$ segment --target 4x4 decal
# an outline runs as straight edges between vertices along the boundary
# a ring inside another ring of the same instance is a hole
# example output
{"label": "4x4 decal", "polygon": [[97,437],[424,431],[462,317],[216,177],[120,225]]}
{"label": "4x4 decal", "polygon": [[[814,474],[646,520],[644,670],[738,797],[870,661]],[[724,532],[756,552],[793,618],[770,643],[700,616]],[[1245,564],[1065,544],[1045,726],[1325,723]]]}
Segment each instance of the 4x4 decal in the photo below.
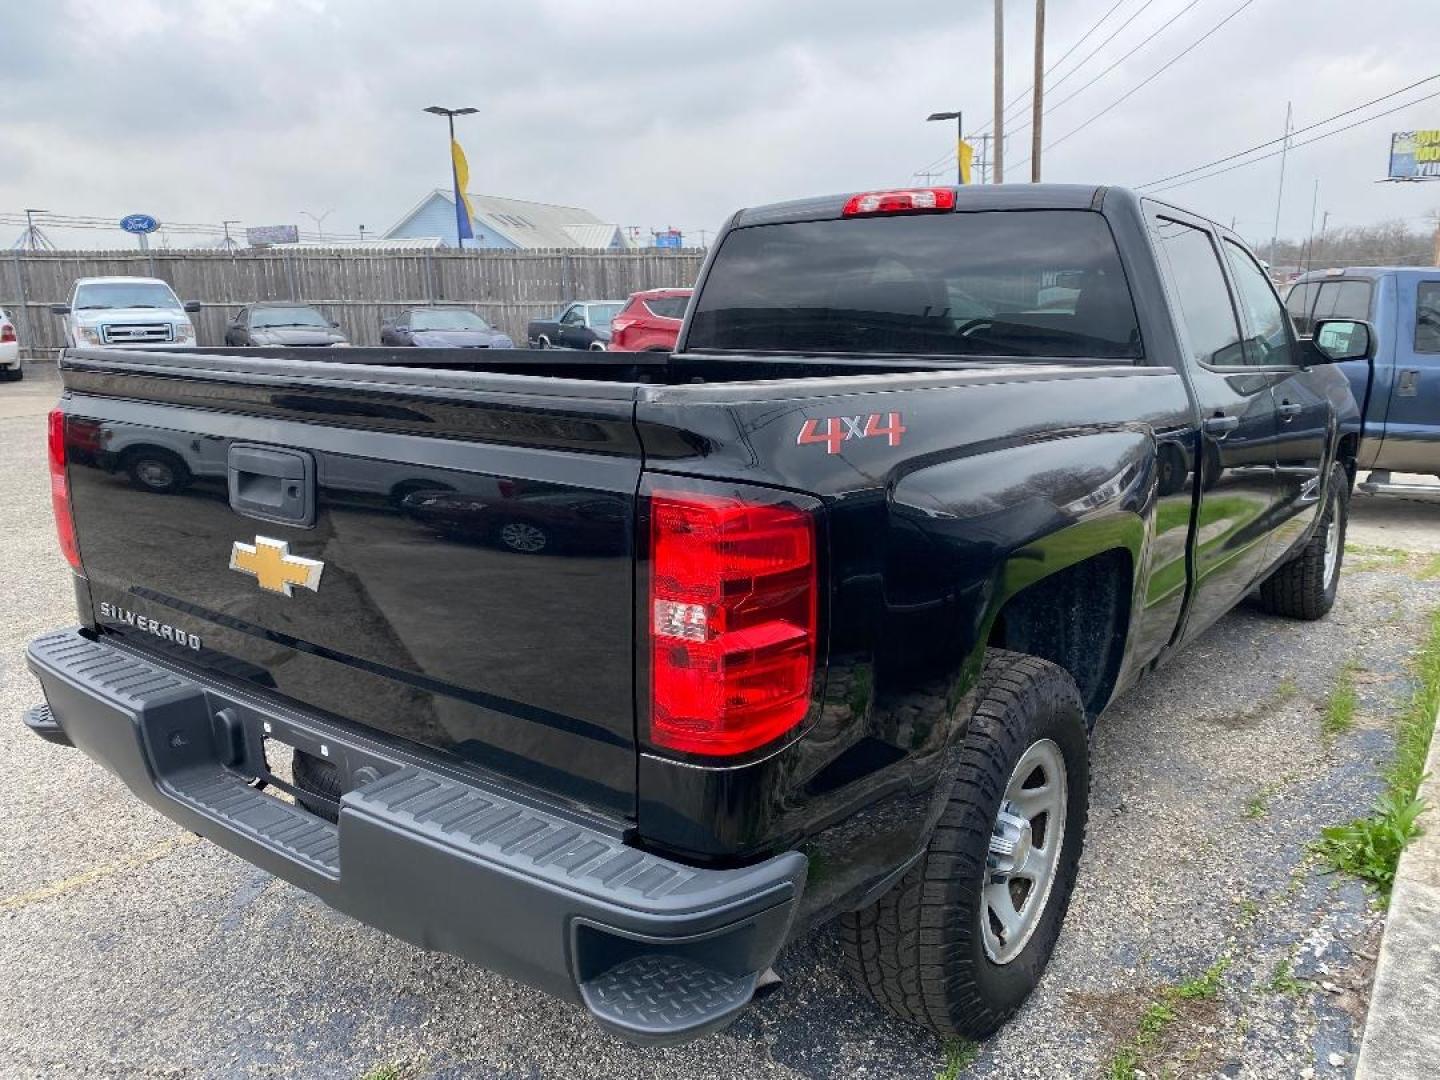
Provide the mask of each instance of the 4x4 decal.
{"label": "4x4 decal", "polygon": [[806,420],[797,436],[797,446],[823,442],[829,455],[841,453],[842,444],[850,440],[885,436],[890,447],[901,446],[902,437],[907,430],[903,425],[903,415],[897,411],[884,414],[875,413]]}

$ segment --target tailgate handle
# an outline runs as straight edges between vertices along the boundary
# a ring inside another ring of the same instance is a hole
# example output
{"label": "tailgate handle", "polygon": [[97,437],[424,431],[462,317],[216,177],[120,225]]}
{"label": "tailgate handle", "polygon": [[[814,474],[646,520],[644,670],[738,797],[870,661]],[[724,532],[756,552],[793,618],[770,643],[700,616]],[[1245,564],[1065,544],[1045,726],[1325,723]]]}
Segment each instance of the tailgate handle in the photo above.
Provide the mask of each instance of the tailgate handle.
{"label": "tailgate handle", "polygon": [[314,525],[315,502],[314,459],[308,452],[239,444],[232,444],[228,451],[227,470],[229,500],[231,508],[242,515],[262,520],[304,527]]}

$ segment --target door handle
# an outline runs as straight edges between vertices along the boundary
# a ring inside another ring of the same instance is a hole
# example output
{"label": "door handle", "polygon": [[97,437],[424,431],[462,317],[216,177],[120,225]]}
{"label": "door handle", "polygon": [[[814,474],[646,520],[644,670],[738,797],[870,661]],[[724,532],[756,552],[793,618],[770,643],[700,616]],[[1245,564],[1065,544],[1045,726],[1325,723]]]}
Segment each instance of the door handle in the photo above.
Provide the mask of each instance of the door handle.
{"label": "door handle", "polygon": [[233,443],[227,453],[227,481],[230,507],[237,513],[261,520],[309,528],[315,521],[315,471],[313,457],[306,451],[283,450]]}
{"label": "door handle", "polygon": [[1217,436],[1227,434],[1237,429],[1240,423],[1239,416],[1218,414],[1204,419],[1202,426],[1204,433]]}
{"label": "door handle", "polygon": [[1302,412],[1302,406],[1298,404],[1293,404],[1288,401],[1283,401],[1277,408],[1277,412],[1280,417],[1286,421],[1291,420]]}

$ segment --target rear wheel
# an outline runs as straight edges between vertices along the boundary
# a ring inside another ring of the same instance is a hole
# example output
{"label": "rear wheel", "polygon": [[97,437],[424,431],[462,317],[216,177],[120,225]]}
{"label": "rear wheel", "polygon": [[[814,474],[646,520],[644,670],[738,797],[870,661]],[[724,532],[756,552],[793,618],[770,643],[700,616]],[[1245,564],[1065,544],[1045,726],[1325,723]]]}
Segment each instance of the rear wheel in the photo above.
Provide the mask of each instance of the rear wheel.
{"label": "rear wheel", "polygon": [[157,448],[142,448],[129,453],[125,459],[125,468],[133,484],[140,489],[157,494],[176,494],[184,490],[190,483],[191,475],[188,468],[179,456],[169,451]]}
{"label": "rear wheel", "polygon": [[981,683],[979,700],[960,751],[960,767],[944,810],[919,863],[889,892],[868,908],[842,917],[841,927],[847,965],[877,1001],[898,1017],[923,1025],[941,1036],[987,1037],[1008,1020],[1034,988],[1052,952],[1069,903],[1084,840],[1089,796],[1088,730],[1079,694],[1071,677],[1057,665],[1032,657],[992,649]]}
{"label": "rear wheel", "polygon": [[1349,491],[1349,475],[1344,466],[1337,464],[1332,469],[1325,508],[1310,540],[1299,554],[1280,566],[1260,587],[1261,604],[1271,613],[1304,620],[1315,620],[1324,616],[1333,606],[1337,595],[1348,519]]}
{"label": "rear wheel", "polygon": [[292,775],[295,786],[299,791],[297,801],[307,810],[332,822],[338,821],[338,811],[324,801],[307,797],[307,795],[319,795],[338,802],[341,796],[339,774],[335,764],[296,748],[293,756]]}

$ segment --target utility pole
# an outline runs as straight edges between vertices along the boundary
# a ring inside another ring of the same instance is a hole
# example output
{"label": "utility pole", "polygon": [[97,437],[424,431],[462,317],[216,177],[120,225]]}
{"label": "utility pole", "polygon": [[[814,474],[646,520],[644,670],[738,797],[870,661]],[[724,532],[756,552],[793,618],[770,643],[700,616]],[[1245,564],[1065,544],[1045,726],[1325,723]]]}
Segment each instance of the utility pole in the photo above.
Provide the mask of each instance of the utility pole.
{"label": "utility pole", "polygon": [[365,227],[362,223],[358,226],[359,234],[359,242],[363,245],[365,239],[364,235],[365,231]]}
{"label": "utility pole", "polygon": [[988,133],[970,137],[972,142],[980,142],[981,148],[974,167],[979,171],[981,184],[988,184],[990,180],[990,164],[989,147],[992,136]]}
{"label": "utility pole", "polygon": [[924,186],[929,186],[933,184],[936,177],[944,174],[931,170],[919,170],[912,174],[912,175],[921,180]]}
{"label": "utility pole", "polygon": [[238,224],[240,219],[226,219],[222,221],[222,226],[224,233],[224,244],[225,250],[233,255],[235,244],[231,237],[229,229],[229,224]]}
{"label": "utility pole", "polygon": [[1293,113],[1292,102],[1287,102],[1285,125],[1281,151],[1279,180],[1278,184],[1275,216],[1269,255],[1269,261],[1272,268],[1274,267],[1278,237],[1278,233],[1283,196],[1283,190],[1285,170],[1289,147]]}
{"label": "utility pole", "polygon": [[993,130],[995,149],[993,160],[993,183],[1002,184],[1004,179],[1003,157],[1004,143],[1004,14],[1003,10],[1004,0],[994,0],[994,103]]}
{"label": "utility pole", "polygon": [[1318,202],[1319,179],[1315,178],[1312,194],[1312,205],[1305,251],[1305,271],[1308,273],[1313,263],[1314,239],[1315,219]]}
{"label": "utility pole", "polygon": [[1032,120],[1031,183],[1039,183],[1041,179],[1041,169],[1044,69],[1045,0],[1036,0],[1034,56],[1034,72]]}

